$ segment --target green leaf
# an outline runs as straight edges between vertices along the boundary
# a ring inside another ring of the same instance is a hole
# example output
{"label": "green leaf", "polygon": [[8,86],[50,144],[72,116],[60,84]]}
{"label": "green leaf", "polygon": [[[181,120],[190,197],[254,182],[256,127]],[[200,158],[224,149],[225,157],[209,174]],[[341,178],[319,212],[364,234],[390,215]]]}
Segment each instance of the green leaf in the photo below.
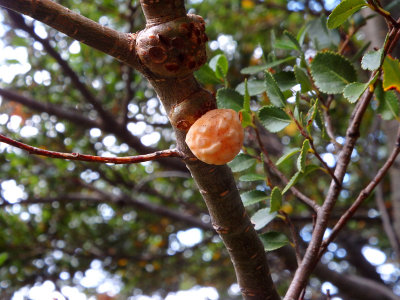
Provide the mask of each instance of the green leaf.
{"label": "green leaf", "polygon": [[283,129],[291,123],[291,120],[289,116],[280,108],[272,106],[264,106],[259,110],[258,115],[262,125],[268,130],[271,132],[277,132]]}
{"label": "green leaf", "polygon": [[302,174],[299,170],[289,181],[287,185],[285,187],[282,192],[282,194],[284,194],[293,186],[294,186],[301,177]]}
{"label": "green leaf", "polygon": [[226,77],[228,70],[228,61],[225,55],[221,54],[218,54],[211,59],[209,63],[210,68],[215,72],[216,76],[222,79]]}
{"label": "green leaf", "polygon": [[294,60],[297,57],[291,56],[285,58],[284,59],[276,60],[272,62],[262,65],[253,66],[247,67],[241,70],[241,74],[255,74],[267,70],[265,69],[273,68],[287,62]]}
{"label": "green leaf", "polygon": [[389,56],[384,60],[383,67],[383,73],[384,71],[383,80],[383,87],[384,91],[386,91],[392,89],[396,89],[400,94],[400,64],[399,60]]}
{"label": "green leaf", "polygon": [[196,78],[203,84],[220,84],[222,83],[221,79],[218,78],[215,73],[210,67],[208,64],[204,64],[201,68],[194,73]]}
{"label": "green leaf", "polygon": [[225,108],[232,109],[238,112],[242,109],[243,105],[243,96],[241,95],[236,91],[232,89],[226,88],[222,88],[217,91],[217,95],[216,96],[218,108]]}
{"label": "green leaf", "polygon": [[288,244],[289,244],[289,240],[286,235],[282,234],[284,233],[271,231],[260,235],[259,236],[263,244],[265,251],[272,251],[280,248]]}
{"label": "green leaf", "polygon": [[372,71],[376,70],[380,67],[383,56],[383,48],[380,49],[375,51],[370,51],[365,54],[362,59],[361,64],[363,69]]}
{"label": "green leaf", "polygon": [[334,47],[336,49],[339,44],[341,40],[340,35],[337,29],[331,30],[327,28],[326,20],[325,16],[321,16],[321,18],[316,19],[309,22],[308,31],[308,35],[310,39],[314,44],[315,48],[318,50]]}
{"label": "green leaf", "polygon": [[254,225],[254,229],[257,230],[261,229],[271,222],[276,216],[277,214],[277,212],[270,212],[270,208],[264,208],[259,210],[251,217],[251,221]]}
{"label": "green leaf", "polygon": [[240,177],[239,178],[240,181],[245,181],[249,182],[256,181],[264,181],[265,179],[265,175],[257,174],[253,173],[251,174],[247,174],[243,175]]}
{"label": "green leaf", "polygon": [[343,0],[332,12],[328,18],[327,24],[328,28],[332,29],[337,27],[344,23],[348,18],[356,12],[363,7],[367,5],[366,1],[362,0]]}
{"label": "green leaf", "polygon": [[337,94],[342,92],[346,85],[357,80],[356,72],[352,64],[344,57],[338,54],[331,52],[318,52],[311,63],[311,68],[312,76],[315,82],[315,85],[323,92],[329,94]]}
{"label": "green leaf", "polygon": [[[252,96],[258,95],[263,93],[266,89],[264,82],[265,81],[259,80],[248,80],[247,83],[249,95]],[[245,82],[242,82],[234,89],[242,95],[246,94],[245,93]]]}
{"label": "green leaf", "polygon": [[304,171],[306,164],[306,160],[308,152],[310,149],[310,144],[308,139],[305,139],[302,146],[301,152],[298,158],[297,163],[297,168],[300,172],[304,173]]}
{"label": "green leaf", "polygon": [[381,82],[378,82],[374,91],[376,97],[379,102],[379,105],[377,110],[378,112],[384,120],[390,120],[395,119],[399,120],[400,105],[397,97],[394,91],[390,91],[384,92],[382,86]]}
{"label": "green leaf", "polygon": [[0,254],[0,267],[3,265],[8,258],[9,257],[8,253],[4,252]]}
{"label": "green leaf", "polygon": [[292,43],[294,46],[296,50],[301,51],[301,47],[298,41],[292,33],[286,30],[285,29],[284,34],[285,36],[289,38],[289,39]]}
{"label": "green leaf", "polygon": [[272,75],[269,71],[265,71],[265,81],[266,91],[269,98],[272,104],[276,106],[281,107],[285,106],[285,98],[276,81]]}
{"label": "green leaf", "polygon": [[305,167],[303,175],[304,177],[317,170],[321,170],[321,166],[320,168],[318,165],[310,164],[312,165],[308,165]]}
{"label": "green leaf", "polygon": [[302,150],[299,148],[295,148],[288,151],[288,152],[281,157],[280,157],[276,163],[277,167],[278,166],[282,164],[296,154]]}
{"label": "green leaf", "polygon": [[278,211],[281,207],[282,203],[282,195],[280,190],[278,187],[274,187],[271,193],[270,204],[270,212],[274,212]]}
{"label": "green leaf", "polygon": [[244,111],[249,113],[250,111],[250,95],[249,95],[247,79],[245,79],[245,89],[244,98],[243,107]]}
{"label": "green leaf", "polygon": [[294,73],[295,72],[287,71],[281,71],[283,72],[278,72],[272,75],[277,83],[279,88],[283,91],[289,90],[294,87],[297,83]]}
{"label": "green leaf", "polygon": [[369,83],[362,83],[357,82],[349,84],[344,88],[343,93],[344,97],[347,98],[350,103],[355,103],[361,96],[368,87]]}
{"label": "green leaf", "polygon": [[245,170],[249,168],[255,164],[256,163],[256,159],[248,155],[244,154],[240,154],[236,156],[234,160],[228,163],[228,166],[231,168],[232,172],[240,172]]}
{"label": "green leaf", "polygon": [[268,198],[267,194],[265,192],[257,190],[251,190],[253,191],[246,192],[241,194],[241,198],[244,206],[246,207],[253,204],[259,203],[259,202],[267,200]]}
{"label": "green leaf", "polygon": [[296,65],[294,67],[294,72],[297,82],[300,84],[301,88],[301,93],[305,93],[312,90],[312,85],[310,80],[306,72],[301,68]]}

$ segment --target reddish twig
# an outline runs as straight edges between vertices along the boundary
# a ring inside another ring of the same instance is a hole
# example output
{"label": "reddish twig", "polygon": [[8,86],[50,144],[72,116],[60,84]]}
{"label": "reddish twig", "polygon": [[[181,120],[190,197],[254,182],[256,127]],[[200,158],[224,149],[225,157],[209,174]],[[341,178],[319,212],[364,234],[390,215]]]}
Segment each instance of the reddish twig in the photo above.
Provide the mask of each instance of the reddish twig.
{"label": "reddish twig", "polygon": [[175,149],[171,149],[159,151],[153,153],[142,155],[122,157],[105,157],[89,155],[77,153],[66,153],[53,151],[42,149],[35,147],[16,141],[5,136],[0,134],[0,142],[2,142],[29,152],[31,154],[54,158],[63,159],[103,163],[126,164],[138,163],[142,162],[155,160],[160,158],[169,157],[176,157],[183,158],[182,154],[179,150]]}

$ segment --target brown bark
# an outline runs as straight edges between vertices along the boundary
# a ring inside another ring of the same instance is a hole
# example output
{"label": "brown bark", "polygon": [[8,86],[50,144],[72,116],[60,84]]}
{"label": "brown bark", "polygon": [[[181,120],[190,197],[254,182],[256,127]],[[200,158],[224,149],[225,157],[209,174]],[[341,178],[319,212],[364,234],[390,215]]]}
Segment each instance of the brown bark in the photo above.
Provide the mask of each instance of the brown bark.
{"label": "brown bark", "polygon": [[[193,76],[193,71],[199,68],[205,61],[205,43],[204,24],[199,17],[191,15],[186,16],[183,0],[168,0],[162,1],[140,0],[147,20],[146,29],[136,35],[119,33],[99,25],[49,0],[0,0],[0,5],[31,16],[76,39],[115,57],[142,72],[154,87],[175,127],[178,148],[185,156],[185,161],[193,176],[208,207],[214,228],[220,235],[230,254],[244,299],[267,299],[276,300],[280,299],[272,281],[263,246],[256,233],[244,208],[231,171],[227,166],[218,166],[208,165],[197,160],[185,144],[186,130],[189,124],[207,110],[216,107],[215,98],[202,89]],[[204,101],[200,106],[195,104],[199,101]],[[190,107],[199,107],[195,111]],[[183,109],[177,109],[182,105]]]}

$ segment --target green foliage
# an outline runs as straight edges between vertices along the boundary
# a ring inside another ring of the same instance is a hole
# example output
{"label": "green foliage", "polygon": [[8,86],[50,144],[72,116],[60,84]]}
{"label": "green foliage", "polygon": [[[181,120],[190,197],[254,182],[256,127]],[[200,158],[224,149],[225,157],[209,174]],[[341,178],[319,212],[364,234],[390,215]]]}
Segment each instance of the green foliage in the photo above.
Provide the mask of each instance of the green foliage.
{"label": "green foliage", "polygon": [[313,78],[317,87],[323,92],[329,94],[337,94],[342,92],[346,85],[353,82],[357,80],[356,72],[354,68],[350,62],[344,57],[338,54],[331,52],[319,52],[314,58],[311,64],[311,70]]}
{"label": "green foliage", "polygon": [[344,88],[343,93],[344,97],[347,98],[350,103],[355,103],[369,86],[369,83],[363,83],[355,82],[350,84],[349,84]]}
{"label": "green foliage", "polygon": [[277,232],[271,231],[260,235],[260,238],[264,246],[265,251],[271,251],[276,250],[288,244],[290,242],[289,241],[286,235],[280,232]]}
{"label": "green foliage", "polygon": [[280,131],[290,124],[291,120],[289,116],[285,113],[285,111],[278,107],[272,106],[264,106],[259,110],[258,115],[259,118],[263,126],[271,132],[276,132]]}
{"label": "green foliage", "polygon": [[384,60],[383,67],[383,87],[385,91],[389,90],[390,89],[396,89],[399,93],[400,91],[400,61],[397,59],[393,58],[389,56]]}
{"label": "green foliage", "polygon": [[233,172],[240,172],[245,170],[249,168],[255,164],[256,163],[256,159],[248,155],[244,154],[238,154],[240,155],[236,156],[234,160],[229,163],[228,164],[230,168],[231,168]]}
{"label": "green foliage", "polygon": [[382,61],[383,55],[383,48],[380,48],[382,49],[367,52],[363,57],[362,60],[361,65],[363,69],[372,71],[377,70],[380,66]]}
{"label": "green foliage", "polygon": [[310,149],[310,143],[308,139],[305,139],[302,146],[300,154],[297,161],[297,168],[300,172],[304,173],[304,172],[306,165],[306,160],[308,152]]}
{"label": "green foliage", "polygon": [[268,197],[266,193],[258,190],[252,190],[241,194],[241,196],[244,206],[248,206],[264,201],[268,199]]}
{"label": "green foliage", "polygon": [[270,212],[274,212],[278,211],[281,207],[282,203],[282,194],[279,188],[278,187],[274,187],[271,193],[270,202]]}
{"label": "green foliage", "polygon": [[327,22],[328,28],[332,29],[338,27],[342,24],[352,15],[356,12],[363,7],[367,5],[367,2],[364,0],[343,0],[332,12],[329,17]]}
{"label": "green foliage", "polygon": [[251,220],[254,225],[255,230],[259,230],[263,228],[267,225],[276,217],[277,213],[278,212],[271,212],[270,208],[265,208],[258,210],[251,218]]}
{"label": "green foliage", "polygon": [[275,79],[270,72],[266,71],[265,74],[265,79],[266,91],[270,100],[272,104],[278,107],[282,107],[285,106],[285,98]]}
{"label": "green foliage", "polygon": [[238,93],[237,91],[227,88],[222,88],[217,91],[217,95],[216,96],[218,108],[225,108],[232,109],[238,112],[242,109],[243,105],[243,96]]}

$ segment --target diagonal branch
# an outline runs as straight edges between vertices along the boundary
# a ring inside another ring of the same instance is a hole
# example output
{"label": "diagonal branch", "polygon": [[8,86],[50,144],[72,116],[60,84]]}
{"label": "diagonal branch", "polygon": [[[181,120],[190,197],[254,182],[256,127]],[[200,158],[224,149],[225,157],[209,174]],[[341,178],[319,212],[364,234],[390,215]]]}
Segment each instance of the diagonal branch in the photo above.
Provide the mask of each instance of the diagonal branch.
{"label": "diagonal branch", "polygon": [[80,15],[61,5],[50,0],[0,0],[0,6],[4,7],[29,16],[46,24],[69,36],[74,39],[114,57],[135,69],[141,70],[143,69],[137,56],[135,49],[135,39],[132,34],[119,32],[110,28],[103,26],[85,17]]}
{"label": "diagonal branch", "polygon": [[81,113],[74,109],[70,109],[62,108],[58,105],[50,103],[46,103],[37,101],[33,99],[19,94],[13,91],[6,89],[0,88],[0,96],[2,96],[4,100],[16,102],[21,104],[31,109],[41,112],[45,112],[51,115],[53,115],[61,119],[67,120],[82,127],[91,128],[97,127],[99,128],[103,128],[102,123],[95,121],[83,116]]}
{"label": "diagonal branch", "polygon": [[138,163],[155,160],[160,158],[169,157],[176,157],[183,158],[181,152],[176,149],[171,149],[159,151],[149,154],[133,156],[121,157],[105,157],[89,155],[77,153],[66,153],[47,150],[42,149],[35,147],[16,141],[5,136],[0,134],[0,142],[8,144],[26,151],[32,154],[48,157],[54,158],[84,161],[102,163],[127,164]]}
{"label": "diagonal branch", "polygon": [[40,42],[49,55],[55,59],[65,73],[71,80],[77,89],[82,95],[84,99],[90,103],[100,115],[108,123],[114,123],[115,121],[111,114],[107,111],[104,110],[101,104],[81,81],[78,76],[70,66],[61,56],[50,44],[48,39],[44,39],[38,36],[35,32],[33,26],[28,26],[25,22],[24,18],[19,14],[12,11],[8,11],[11,18],[16,26],[27,33],[33,38],[37,41]]}

